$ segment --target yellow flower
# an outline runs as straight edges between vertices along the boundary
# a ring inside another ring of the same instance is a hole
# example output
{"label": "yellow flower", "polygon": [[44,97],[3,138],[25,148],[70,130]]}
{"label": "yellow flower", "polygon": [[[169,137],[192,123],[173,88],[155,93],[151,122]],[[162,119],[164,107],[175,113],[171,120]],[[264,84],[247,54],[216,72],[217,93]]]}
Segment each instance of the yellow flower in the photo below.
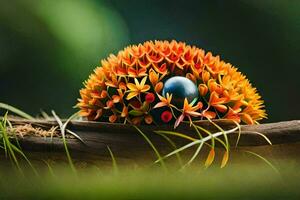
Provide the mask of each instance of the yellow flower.
{"label": "yellow flower", "polygon": [[157,108],[165,106],[170,106],[168,107],[172,106],[171,102],[172,98],[172,94],[167,93],[166,96],[167,97],[164,97],[158,94],[158,96],[161,102],[159,102],[152,108]]}
{"label": "yellow flower", "polygon": [[126,98],[128,100],[132,99],[132,98],[137,96],[141,93],[147,92],[150,88],[150,86],[149,85],[145,85],[147,78],[147,76],[146,76],[141,80],[140,84],[136,78],[134,79],[135,83],[136,84],[131,83],[127,83],[127,87],[130,89],[128,91],[129,93]]}

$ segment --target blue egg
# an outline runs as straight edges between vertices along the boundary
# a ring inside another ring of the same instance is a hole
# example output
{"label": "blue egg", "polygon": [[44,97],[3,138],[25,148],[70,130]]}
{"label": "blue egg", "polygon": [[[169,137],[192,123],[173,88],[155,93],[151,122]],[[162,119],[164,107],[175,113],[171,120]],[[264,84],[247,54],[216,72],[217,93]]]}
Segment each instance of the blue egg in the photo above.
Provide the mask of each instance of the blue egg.
{"label": "blue egg", "polygon": [[165,98],[167,93],[172,94],[172,104],[176,105],[177,106],[182,107],[185,98],[187,98],[188,102],[191,103],[194,99],[198,100],[199,94],[197,86],[189,79],[185,77],[179,76],[175,76],[170,78],[164,83],[162,94]]}

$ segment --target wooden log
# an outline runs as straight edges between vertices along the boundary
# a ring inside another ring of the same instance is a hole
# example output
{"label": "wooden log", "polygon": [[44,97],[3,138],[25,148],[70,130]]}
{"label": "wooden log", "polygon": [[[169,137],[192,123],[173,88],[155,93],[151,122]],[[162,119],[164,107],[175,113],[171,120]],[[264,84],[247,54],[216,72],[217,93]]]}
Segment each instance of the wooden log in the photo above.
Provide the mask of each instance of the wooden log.
{"label": "wooden log", "polygon": [[[69,150],[78,157],[86,156],[90,157],[99,156],[106,159],[109,155],[107,149],[108,145],[118,157],[131,159],[141,157],[145,158],[149,157],[153,158],[153,151],[141,134],[131,125],[125,124],[115,124],[100,122],[78,121],[72,121],[67,127],[83,139],[84,144],[75,138],[68,138],[67,142]],[[256,125],[241,125],[242,130],[240,140],[238,144],[239,148],[264,149],[272,150],[284,146],[294,146],[289,151],[295,152],[296,148],[300,149],[300,120],[289,121]],[[24,151],[35,152],[43,152],[47,153],[54,152],[65,152],[61,137],[47,138],[32,136],[28,136],[18,139]],[[138,126],[152,142],[162,154],[172,151],[172,147],[163,137],[155,133],[156,130],[174,130],[169,126]],[[9,120],[15,125],[20,124],[30,124],[47,129],[53,126],[57,126],[57,122],[50,120],[34,120],[13,119]],[[184,124],[175,130],[190,136],[197,137],[195,130],[187,124]],[[214,132],[219,130],[208,121],[203,121],[198,123],[201,127]],[[236,125],[228,121],[214,121],[225,130],[228,130],[236,126]],[[177,137],[170,137],[179,147],[191,141]],[[227,135],[231,146],[235,145],[239,131]],[[270,147],[264,138],[257,134],[257,132],[265,135],[274,145]]]}

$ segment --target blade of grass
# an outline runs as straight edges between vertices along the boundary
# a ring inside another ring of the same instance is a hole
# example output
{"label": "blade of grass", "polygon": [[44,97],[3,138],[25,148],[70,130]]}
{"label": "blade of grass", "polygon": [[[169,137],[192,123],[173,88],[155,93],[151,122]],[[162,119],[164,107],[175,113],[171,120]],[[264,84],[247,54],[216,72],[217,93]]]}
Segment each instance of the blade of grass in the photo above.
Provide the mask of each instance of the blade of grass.
{"label": "blade of grass", "polygon": [[[173,148],[175,151],[177,148],[176,144],[170,139],[170,138],[163,134],[157,133],[157,134],[161,135],[164,139],[168,141],[169,143]],[[181,157],[179,153],[176,153],[176,155],[178,162],[181,167],[183,166],[183,162]]]}
{"label": "blade of grass", "polygon": [[7,115],[7,111],[2,121],[2,123],[0,123],[0,129],[2,133],[4,143],[6,147],[7,153],[6,155],[9,155],[11,157],[14,164],[14,165],[23,176],[23,172],[22,169],[21,169],[18,161],[12,148],[12,144],[10,143],[9,138],[7,132],[6,125]]}
{"label": "blade of grass", "polygon": [[72,135],[84,144],[86,145],[86,144],[80,136],[79,136],[74,132],[68,129],[66,129],[66,132]]}
{"label": "blade of grass", "polygon": [[[166,172],[167,170],[166,166],[159,152],[151,141],[137,126],[133,125],[133,126],[143,137],[151,147],[155,153],[158,159],[158,161]],[[156,161],[155,163],[157,163]]]}
{"label": "blade of grass", "polygon": [[262,156],[254,152],[245,150],[242,152],[245,152],[249,154],[253,155],[258,158],[262,160],[263,161],[273,169],[276,173],[280,174],[280,172],[278,170],[272,163]]}
{"label": "blade of grass", "polygon": [[191,158],[181,169],[182,171],[184,169],[191,164],[198,155],[199,155],[200,151],[201,150],[204,143],[202,142],[201,142],[195,152]]}
{"label": "blade of grass", "polygon": [[158,130],[159,131],[154,131],[155,133],[162,134],[167,134],[176,136],[187,139],[188,140],[192,141],[196,141],[197,139],[194,138],[181,133],[172,131],[168,131]]}
{"label": "blade of grass", "polygon": [[[208,121],[214,125],[218,130],[224,133],[225,133],[224,129],[222,128],[210,119],[208,117]],[[224,135],[225,143],[228,148],[225,150],[229,150],[229,145],[230,147],[229,143],[228,138],[226,134],[222,134]]]}
{"label": "blade of grass", "polygon": [[48,161],[44,160],[42,161],[46,164],[50,174],[52,177],[56,177],[54,173],[53,169],[49,163]]}
{"label": "blade of grass", "polygon": [[[24,154],[22,150],[10,142],[10,140],[7,131],[6,124],[9,124],[10,127],[12,127],[11,123],[8,121],[7,117],[7,113],[6,113],[3,119],[4,121],[2,127],[3,128],[2,131],[3,134],[2,134],[5,141],[5,146],[7,146],[8,152],[11,158],[13,158],[13,160],[16,165],[18,169],[22,169],[20,167],[16,156],[15,153],[16,152],[22,156],[29,165],[37,177],[38,175],[38,174],[36,170],[25,154]],[[16,136],[14,138],[16,139],[17,143],[18,144],[19,144],[17,139]]]}
{"label": "blade of grass", "polygon": [[34,119],[35,118],[30,115],[20,110],[19,109],[7,104],[3,103],[0,102],[0,108],[4,109],[8,111],[10,111],[22,117],[27,119],[34,120]]}
{"label": "blade of grass", "polygon": [[241,134],[242,133],[241,129],[241,125],[235,121],[233,120],[231,121],[237,125],[237,127],[239,127],[238,131],[238,135],[237,140],[235,146],[236,147],[237,147],[240,140]]}
{"label": "blade of grass", "polygon": [[107,148],[110,154],[112,160],[112,164],[115,175],[116,174],[120,173],[119,172],[118,166],[114,155],[109,146],[107,146]]}
{"label": "blade of grass", "polygon": [[272,145],[272,143],[269,139],[268,137],[261,133],[256,131],[251,131],[251,133],[254,133],[262,137],[271,145]]}
{"label": "blade of grass", "polygon": [[62,139],[64,147],[70,167],[74,174],[77,175],[77,172],[72,159],[69,151],[67,146],[67,142],[65,136],[65,131],[66,127],[69,122],[69,120],[70,122],[73,116],[74,118],[74,115],[73,115],[68,119],[67,120],[65,123],[66,124],[63,124],[60,118],[56,115],[55,111],[52,111],[52,114],[57,122],[60,128],[61,133],[62,137]]}
{"label": "blade of grass", "polygon": [[[163,159],[167,158],[177,153],[189,148],[193,146],[201,143],[204,142],[211,140],[214,137],[215,138],[220,136],[224,134],[229,134],[235,132],[238,128],[239,127],[235,127],[235,128],[228,130],[224,132],[220,132],[214,133],[211,135],[207,136],[202,139],[194,141],[176,150],[171,152],[162,158]],[[161,162],[161,160],[159,159],[154,162]]]}

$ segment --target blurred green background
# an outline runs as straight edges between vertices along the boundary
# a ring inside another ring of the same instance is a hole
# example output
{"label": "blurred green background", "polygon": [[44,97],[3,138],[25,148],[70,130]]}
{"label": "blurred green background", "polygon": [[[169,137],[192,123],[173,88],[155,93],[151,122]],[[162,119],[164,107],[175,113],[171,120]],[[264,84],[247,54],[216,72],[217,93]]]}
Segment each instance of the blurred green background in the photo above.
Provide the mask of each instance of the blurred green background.
{"label": "blurred green background", "polygon": [[222,59],[235,65],[248,77],[264,98],[269,117],[268,121],[286,120],[299,118],[300,102],[300,81],[299,74],[300,70],[298,58],[300,50],[300,1],[267,0],[261,1],[238,0],[232,1],[214,0],[200,1],[186,1],[154,0],[150,1],[132,0],[126,1],[114,0],[14,0],[12,1],[0,1],[0,101],[8,103],[32,114],[37,114],[42,109],[48,112],[52,109],[63,116],[71,115],[75,110],[71,107],[76,103],[82,83],[98,64],[100,60],[130,44],[143,42],[147,40],[162,39],[183,41],[220,55]]}

